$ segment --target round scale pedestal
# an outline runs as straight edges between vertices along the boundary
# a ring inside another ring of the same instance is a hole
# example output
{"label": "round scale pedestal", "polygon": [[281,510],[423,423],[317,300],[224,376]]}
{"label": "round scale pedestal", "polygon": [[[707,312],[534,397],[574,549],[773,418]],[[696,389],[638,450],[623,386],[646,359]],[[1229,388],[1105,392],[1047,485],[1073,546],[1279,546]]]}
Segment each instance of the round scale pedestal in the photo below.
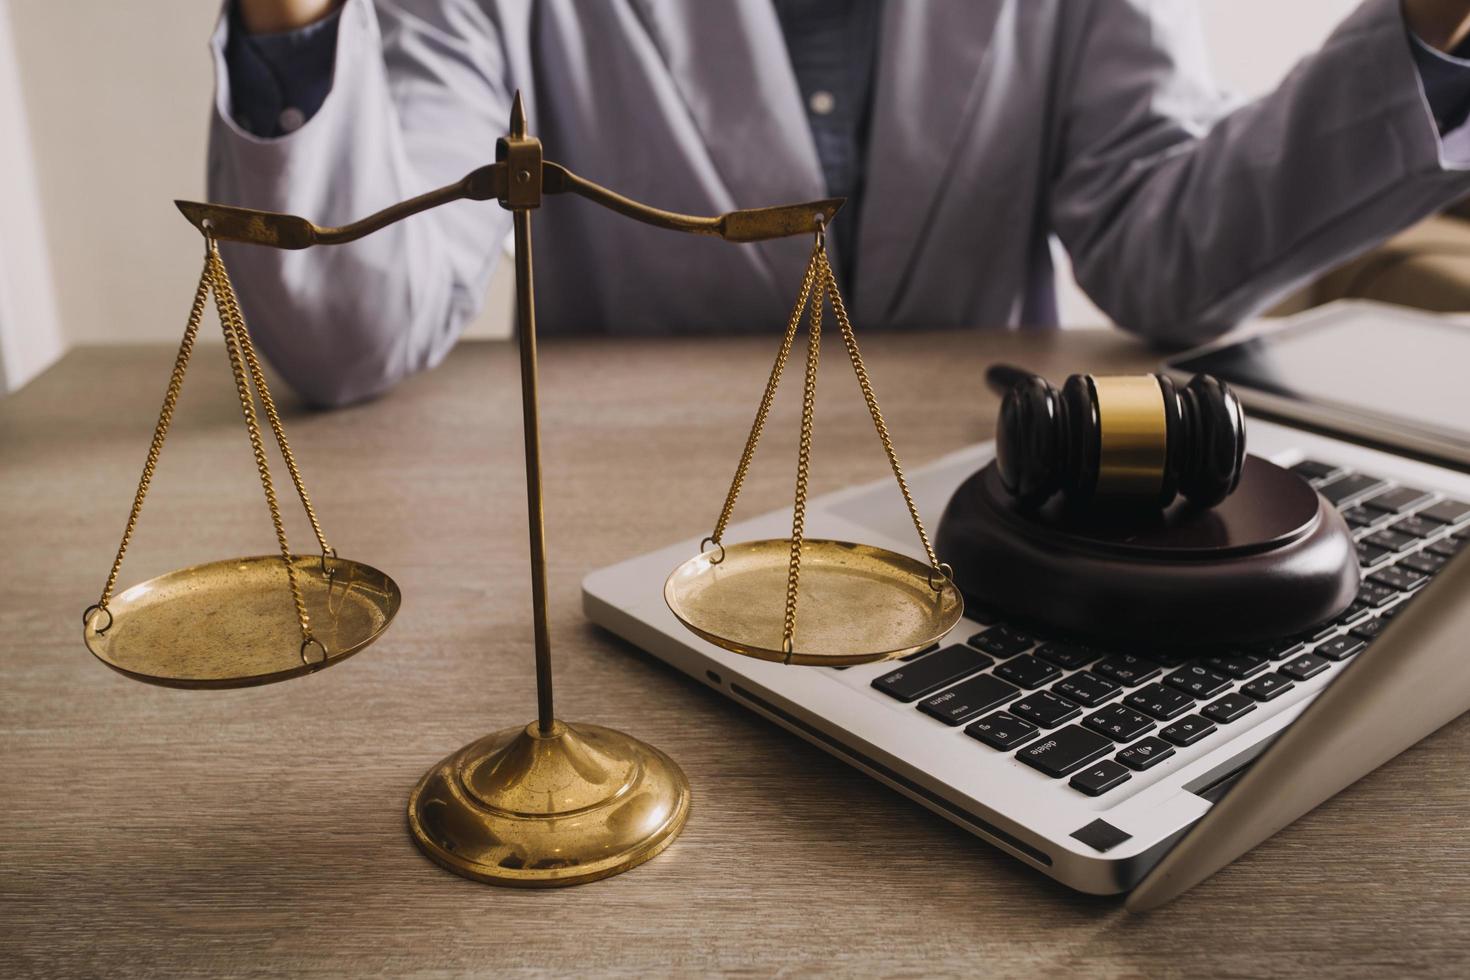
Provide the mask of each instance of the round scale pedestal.
{"label": "round scale pedestal", "polygon": [[417,844],[433,860],[457,874],[494,884],[533,887],[563,886],[592,881],[625,871],[659,854],[680,833],[689,812],[690,786],[682,770],[663,752],[618,731],[594,725],[570,725],[557,721],[543,734],[537,723],[498,732],[465,746],[433,767],[413,790],[408,807],[409,828]]}
{"label": "round scale pedestal", "polygon": [[1032,511],[1020,508],[1004,488],[993,462],[965,480],[948,504],[937,532],[936,549],[952,567],[967,602],[1022,620],[1040,629],[1098,640],[1150,646],[1213,646],[1273,640],[1302,632],[1339,614],[1352,602],[1360,581],[1353,539],[1339,513],[1299,476],[1257,457],[1247,457],[1238,490],[1214,509],[1198,508],[1181,499],[1163,511],[1143,509],[1068,508],[1059,497]]}

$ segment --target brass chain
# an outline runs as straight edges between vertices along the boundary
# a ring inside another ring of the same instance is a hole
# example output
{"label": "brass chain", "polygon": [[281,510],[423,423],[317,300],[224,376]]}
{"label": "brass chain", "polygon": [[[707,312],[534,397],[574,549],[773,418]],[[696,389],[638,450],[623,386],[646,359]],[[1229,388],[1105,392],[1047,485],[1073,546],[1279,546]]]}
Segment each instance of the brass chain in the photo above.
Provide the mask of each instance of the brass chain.
{"label": "brass chain", "polygon": [[944,585],[942,579],[951,578],[952,570],[938,560],[916,506],[876,398],[830,264],[823,253],[822,262],[826,294],[831,304],[851,362],[873,422],[910,515],[931,567],[930,586],[937,591]]}
{"label": "brass chain", "polygon": [[216,266],[215,294],[225,307],[278,447],[322,552],[322,571],[331,574],[326,564],[326,557],[336,557],[335,550],[329,546],[299,471],[298,465],[287,440],[281,420],[256,353],[227,270],[221,261]]}
{"label": "brass chain", "polygon": [[804,312],[819,272],[818,258],[823,246],[819,242],[813,248],[796,304],[791,314],[786,331],[775,361],[738,465],[713,532],[705,541],[721,547],[720,557],[713,560],[716,564],[723,560],[722,536],[726,530],[761,436]]}
{"label": "brass chain", "polygon": [[[296,575],[295,568],[272,479],[255,408],[250,375],[245,361],[240,336],[245,331],[244,320],[236,321],[228,301],[224,297],[224,268],[214,238],[209,238],[208,249],[215,289],[215,302],[236,387],[258,471],[270,513],[302,635],[301,657],[305,661],[307,647],[314,643],[321,644],[312,635],[309,617]],[[323,647],[323,659],[327,656]]]}
{"label": "brass chain", "polygon": [[825,228],[819,223],[815,242],[799,294],[738,465],[714,530],[700,545],[715,544],[720,554],[709,561],[716,565],[725,559],[722,541],[760,439],[804,313],[808,315],[808,339],[798,459],[782,639],[782,648],[789,663],[794,649],[815,403],[815,396],[824,300],[831,304],[849,358],[874,425],[930,566],[929,586],[938,593],[952,577],[952,569],[938,559],[922,521],[880,409],[825,248]]}
{"label": "brass chain", "polygon": [[98,602],[87,608],[83,615],[84,624],[90,621],[94,611],[107,612],[108,624],[97,631],[102,633],[112,626],[112,615],[108,608],[124,558],[134,532],[172,420],[208,298],[213,276],[211,258],[207,253],[185,330],[168,384],[129,516],[115,558]]}
{"label": "brass chain", "polygon": [[[805,373],[798,459],[783,630],[783,649],[788,661],[793,652],[804,528],[815,401],[815,392],[819,355],[823,304],[820,290],[810,305],[809,314],[807,361]],[[818,264],[818,275],[826,263],[824,237],[819,234],[814,259]]]}

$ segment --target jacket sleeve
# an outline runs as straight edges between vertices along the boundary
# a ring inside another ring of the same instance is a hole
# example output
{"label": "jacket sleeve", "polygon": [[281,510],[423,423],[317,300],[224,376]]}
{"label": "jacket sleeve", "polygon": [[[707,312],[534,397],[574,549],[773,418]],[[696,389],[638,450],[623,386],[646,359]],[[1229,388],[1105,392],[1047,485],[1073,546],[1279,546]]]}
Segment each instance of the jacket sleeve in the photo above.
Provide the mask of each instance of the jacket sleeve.
{"label": "jacket sleeve", "polygon": [[1464,126],[1441,137],[1424,95],[1398,0],[1366,0],[1329,38],[1321,50],[1300,62],[1276,90],[1258,100],[1232,108],[1211,84],[1199,21],[1190,0],[1091,0],[1085,18],[1073,24],[1072,52],[1059,82],[1060,115],[1050,205],[1051,224],[1072,256],[1079,283],[1120,326],[1166,344],[1188,344],[1225,331],[1319,272],[1356,255],[1470,192],[1470,129]]}
{"label": "jacket sleeve", "polygon": [[[493,160],[495,142],[505,128],[512,92],[502,38],[525,25],[495,21],[530,16],[510,2],[489,13],[471,0],[406,0],[376,9],[368,0],[348,0],[340,14],[331,89],[318,111],[299,130],[272,140],[253,136],[232,120],[226,48],[229,17],[222,17],[212,43],[216,77],[215,104],[210,132],[208,187],[212,201],[297,214],[327,226],[350,222],[405,198],[457,180],[476,167]],[[240,244],[225,246],[225,256],[256,342],[287,382],[311,403],[333,407],[377,395],[408,375],[437,365],[479,307],[511,219],[495,202],[463,202],[420,214],[351,244],[287,251]]]}

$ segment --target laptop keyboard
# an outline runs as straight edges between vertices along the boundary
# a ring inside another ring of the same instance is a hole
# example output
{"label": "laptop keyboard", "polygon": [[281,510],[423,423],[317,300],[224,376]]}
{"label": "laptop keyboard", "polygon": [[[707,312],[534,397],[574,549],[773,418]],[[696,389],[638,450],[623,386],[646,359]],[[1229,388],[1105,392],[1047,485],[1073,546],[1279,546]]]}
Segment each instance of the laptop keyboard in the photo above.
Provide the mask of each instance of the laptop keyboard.
{"label": "laptop keyboard", "polygon": [[981,611],[967,610],[968,617],[988,627],[962,642],[928,648],[872,681],[873,688],[973,737],[978,751],[1014,752],[1016,759],[1088,796],[1103,796],[1186,747],[1232,725],[1306,681],[1334,670],[1367,647],[1396,613],[1470,538],[1470,504],[1321,461],[1305,460],[1292,467],[1341,510],[1355,537],[1363,580],[1357,599],[1340,617],[1304,635],[1207,654],[1135,656],[1036,636]]}

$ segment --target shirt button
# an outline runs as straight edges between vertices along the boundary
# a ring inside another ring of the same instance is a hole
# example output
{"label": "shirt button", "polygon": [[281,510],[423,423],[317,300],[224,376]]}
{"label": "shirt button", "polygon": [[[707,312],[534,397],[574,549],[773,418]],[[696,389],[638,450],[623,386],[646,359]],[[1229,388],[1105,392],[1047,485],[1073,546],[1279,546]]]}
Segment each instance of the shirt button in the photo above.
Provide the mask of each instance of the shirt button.
{"label": "shirt button", "polygon": [[833,112],[836,106],[836,97],[828,90],[817,90],[810,95],[808,103],[810,111],[815,114],[825,116]]}
{"label": "shirt button", "polygon": [[279,125],[283,132],[291,133],[301,128],[306,121],[304,113],[300,109],[293,107],[287,107],[280,114],[278,118]]}

